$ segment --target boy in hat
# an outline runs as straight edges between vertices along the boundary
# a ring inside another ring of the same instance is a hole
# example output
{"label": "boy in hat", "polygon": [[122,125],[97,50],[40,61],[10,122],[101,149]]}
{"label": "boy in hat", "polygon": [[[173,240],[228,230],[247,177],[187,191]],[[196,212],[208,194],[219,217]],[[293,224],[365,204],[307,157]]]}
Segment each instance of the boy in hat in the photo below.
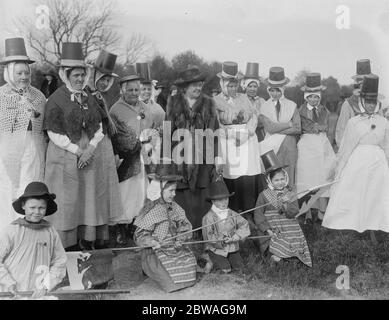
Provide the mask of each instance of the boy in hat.
{"label": "boy in hat", "polygon": [[262,254],[268,247],[271,254],[272,261],[279,262],[284,258],[296,257],[302,261],[305,265],[311,267],[312,263],[308,247],[303,233],[298,222],[295,218],[299,211],[297,200],[289,184],[289,177],[284,165],[277,158],[273,150],[272,150],[261,156],[266,172],[266,177],[269,187],[259,194],[255,207],[264,206],[255,210],[254,215],[254,219],[259,235],[266,233],[271,236],[271,240],[260,241]]}
{"label": "boy in hat", "polygon": [[16,212],[25,216],[16,220],[1,232],[0,241],[0,292],[10,292],[17,296],[18,291],[34,291],[33,298],[37,298],[41,297],[58,285],[62,280],[66,273],[66,255],[59,236],[54,227],[43,217],[53,215],[57,210],[57,206],[54,200],[57,195],[50,193],[46,185],[40,182],[32,182],[26,188],[23,195],[13,202],[13,206]]}
{"label": "boy in hat", "polygon": [[[229,199],[234,193],[229,193],[226,184],[221,180],[211,183],[208,200],[212,201],[212,206],[209,212],[203,218],[202,225],[207,227],[203,228],[203,236],[204,240],[214,240],[215,242],[206,243],[205,247],[213,264],[224,273],[229,273],[233,269],[238,270],[243,267],[243,261],[239,251],[239,241],[246,238],[250,235],[249,222],[228,207]],[[208,226],[213,223],[215,224]]]}

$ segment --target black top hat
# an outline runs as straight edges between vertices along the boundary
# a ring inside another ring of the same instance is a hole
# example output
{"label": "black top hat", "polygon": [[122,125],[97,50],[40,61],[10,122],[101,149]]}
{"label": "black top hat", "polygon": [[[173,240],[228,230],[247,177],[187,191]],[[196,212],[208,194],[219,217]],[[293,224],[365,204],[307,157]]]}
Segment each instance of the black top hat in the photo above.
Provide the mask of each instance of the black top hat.
{"label": "black top hat", "polygon": [[83,52],[82,43],[78,42],[67,42],[62,44],[61,64],[60,62],[61,67],[67,67],[74,68],[79,67],[83,68],[87,67],[86,63],[84,62],[85,58]]}
{"label": "black top hat", "polygon": [[274,171],[288,167],[288,165],[282,165],[282,164],[277,157],[274,151],[275,150],[271,150],[261,156],[262,161],[264,165],[266,174],[268,174]]}
{"label": "black top hat", "polygon": [[301,90],[307,92],[312,92],[321,91],[326,89],[326,87],[321,84],[321,77],[320,73],[310,73],[306,75],[306,82],[305,86],[302,87]]}
{"label": "black top hat", "polygon": [[269,71],[269,77],[265,79],[266,84],[271,87],[280,87],[284,86],[290,82],[289,78],[285,77],[285,75],[284,68],[280,67],[271,67]]}
{"label": "black top hat", "polygon": [[119,81],[120,85],[124,83],[125,82],[127,82],[141,80],[141,79],[137,73],[137,71],[135,65],[130,65],[128,66],[127,75],[120,79]]}
{"label": "black top hat", "polygon": [[245,79],[255,79],[259,80],[261,79],[259,76],[259,64],[257,63],[248,62],[246,68],[246,72],[244,76]]}
{"label": "black top hat", "polygon": [[27,62],[25,63],[31,64],[35,62],[36,61],[31,60],[27,55],[24,39],[22,38],[11,38],[5,40],[5,56],[4,58],[0,63],[2,66],[11,62]]}
{"label": "black top hat", "polygon": [[163,89],[168,87],[167,83],[165,82],[159,82],[155,85],[155,89]]}
{"label": "black top hat", "polygon": [[151,75],[150,72],[150,68],[148,63],[136,63],[136,70],[138,75],[141,79],[141,83],[148,84],[152,83]]}
{"label": "black top hat", "polygon": [[368,59],[361,59],[356,61],[356,75],[352,76],[352,79],[359,81],[363,80],[364,77],[372,74],[371,71],[371,67],[370,60]]}
{"label": "black top hat", "polygon": [[202,73],[198,67],[194,65],[188,65],[187,69],[184,70],[179,73],[178,78],[174,83],[175,84],[179,86],[182,86],[190,83],[203,81],[206,79],[206,75]]}
{"label": "black top hat", "polygon": [[158,164],[156,168],[156,172],[148,175],[149,178],[155,180],[172,182],[179,181],[180,181],[184,178],[178,173],[178,169],[176,165],[169,160],[170,163],[162,163]]}
{"label": "black top hat", "polygon": [[369,76],[365,76],[362,85],[360,93],[361,98],[372,99],[377,99],[378,95],[379,77],[375,75],[367,75]]}
{"label": "black top hat", "polygon": [[44,183],[40,182],[32,182],[26,186],[23,196],[22,194],[18,199],[13,202],[13,207],[17,213],[24,215],[25,213],[24,209],[22,208],[23,202],[26,198],[42,197],[46,198],[47,202],[46,216],[54,214],[57,210],[57,205],[55,202],[56,194],[50,193],[47,187]]}
{"label": "black top hat", "polygon": [[117,55],[108,52],[104,50],[101,50],[98,57],[97,58],[94,63],[94,68],[98,70],[100,72],[104,74],[110,75],[114,77],[118,77],[118,75],[114,73],[113,73],[117,57]]}
{"label": "black top hat", "polygon": [[230,193],[224,181],[223,180],[219,180],[212,183],[211,184],[209,188],[209,195],[207,198],[208,201],[213,200],[217,200],[233,196],[235,194],[234,192]]}
{"label": "black top hat", "polygon": [[243,76],[238,70],[238,64],[235,62],[229,61],[225,61],[227,62],[223,62],[222,67],[222,72],[221,72],[216,75],[220,78],[229,79],[235,79],[239,80],[243,78]]}

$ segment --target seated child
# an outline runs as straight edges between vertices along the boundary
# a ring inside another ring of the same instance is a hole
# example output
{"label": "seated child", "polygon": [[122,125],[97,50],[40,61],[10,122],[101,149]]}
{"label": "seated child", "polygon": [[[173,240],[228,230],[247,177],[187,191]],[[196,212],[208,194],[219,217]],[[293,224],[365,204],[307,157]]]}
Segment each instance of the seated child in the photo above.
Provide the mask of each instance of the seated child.
{"label": "seated child", "polygon": [[20,291],[34,291],[32,298],[40,298],[59,284],[65,276],[66,272],[66,264],[67,258],[58,233],[50,223],[43,219],[46,216],[53,214],[57,211],[57,206],[54,200],[56,194],[50,194],[46,184],[39,182],[32,182],[27,186],[23,195],[12,203],[16,212],[26,216],[16,220],[3,230],[0,235],[0,292],[9,292],[15,295]]}
{"label": "seated child", "polygon": [[269,249],[272,261],[279,262],[283,258],[297,257],[305,264],[310,267],[312,266],[309,250],[303,233],[298,222],[295,218],[299,211],[297,200],[293,200],[294,194],[288,184],[288,173],[283,169],[287,166],[282,166],[276,156],[273,150],[261,156],[266,171],[266,175],[268,184],[268,188],[258,195],[256,206],[260,206],[271,202],[271,204],[255,210],[254,215],[254,220],[256,225],[261,233],[266,233],[271,236],[270,241],[266,241],[266,245]]}
{"label": "seated child", "polygon": [[207,243],[205,248],[209,253],[210,261],[219,269],[228,274],[233,269],[238,270],[243,267],[243,261],[239,251],[239,241],[247,238],[250,234],[249,225],[247,221],[228,207],[229,203],[229,199],[234,193],[230,194],[224,181],[217,181],[211,184],[208,198],[213,204],[209,212],[203,217],[202,224],[204,226],[214,223],[213,225],[203,229],[203,236],[204,240],[219,240],[221,241]]}

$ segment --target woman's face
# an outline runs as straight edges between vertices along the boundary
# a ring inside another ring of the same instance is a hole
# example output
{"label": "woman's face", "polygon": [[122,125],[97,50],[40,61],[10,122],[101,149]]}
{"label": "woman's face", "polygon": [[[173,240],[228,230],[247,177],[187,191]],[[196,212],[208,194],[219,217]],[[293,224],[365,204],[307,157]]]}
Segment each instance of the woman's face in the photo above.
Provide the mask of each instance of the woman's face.
{"label": "woman's face", "polygon": [[73,89],[78,90],[82,90],[85,81],[86,73],[85,69],[81,68],[76,68],[72,70],[69,76],[70,85],[71,85]]}
{"label": "woman's face", "polygon": [[169,186],[163,190],[162,196],[164,201],[168,203],[172,203],[174,200],[176,194],[176,190],[177,186],[178,185],[174,184]]}
{"label": "woman's face", "polygon": [[258,85],[257,83],[253,81],[254,82],[252,82],[248,85],[246,89],[246,93],[249,97],[253,98],[257,96]]}
{"label": "woman's face", "polygon": [[28,65],[24,63],[16,63],[14,67],[14,75],[13,73],[14,80],[16,87],[20,89],[24,89],[29,85],[30,81],[30,70]]}
{"label": "woman's face", "polygon": [[275,189],[283,189],[286,185],[286,177],[284,173],[283,172],[279,172],[275,174],[275,175],[271,180],[272,183]]}
{"label": "woman's face", "polygon": [[113,76],[107,75],[105,75],[97,81],[96,85],[96,89],[100,92],[105,92],[109,89],[108,87],[111,81],[112,77]]}
{"label": "woman's face", "polygon": [[197,99],[200,97],[202,90],[203,86],[203,82],[201,81],[197,82],[194,82],[189,84],[185,91],[186,96],[191,99]]}
{"label": "woman's face", "polygon": [[320,97],[318,95],[314,94],[313,95],[309,95],[307,98],[308,103],[312,106],[315,107],[319,105],[320,101]]}
{"label": "woman's face", "polygon": [[364,103],[364,107],[367,113],[369,114],[373,114],[375,111],[377,103],[377,101],[373,100],[366,100],[365,98]]}
{"label": "woman's face", "polygon": [[281,98],[282,94],[281,90],[277,88],[270,88],[269,91],[269,93],[272,99],[275,100],[279,100]]}
{"label": "woman's face", "polygon": [[141,84],[141,92],[140,97],[141,95],[141,100],[149,100],[151,98],[152,90],[152,84]]}
{"label": "woman's face", "polygon": [[229,204],[229,198],[227,197],[225,198],[216,200],[212,200],[212,202],[218,209],[223,210],[227,209]]}
{"label": "woman's face", "polygon": [[129,81],[131,82],[126,82],[122,84],[122,92],[124,100],[128,103],[132,105],[135,105],[138,101],[140,93],[140,82],[138,81]]}
{"label": "woman's face", "polygon": [[227,86],[227,93],[229,97],[235,97],[237,93],[238,85],[237,81],[230,81]]}

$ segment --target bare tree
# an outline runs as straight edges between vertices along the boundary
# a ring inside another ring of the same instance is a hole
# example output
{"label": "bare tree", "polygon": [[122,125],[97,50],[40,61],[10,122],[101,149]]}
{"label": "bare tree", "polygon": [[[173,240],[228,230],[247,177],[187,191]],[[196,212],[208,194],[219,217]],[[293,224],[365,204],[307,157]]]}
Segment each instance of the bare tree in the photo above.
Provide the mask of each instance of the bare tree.
{"label": "bare tree", "polygon": [[155,50],[155,46],[154,42],[144,35],[139,33],[133,33],[127,41],[124,53],[124,61],[125,67],[136,62],[141,58],[147,59],[149,54]]}
{"label": "bare tree", "polygon": [[113,49],[119,44],[120,38],[113,24],[115,1],[93,0],[44,0],[44,4],[49,8],[48,25],[46,29],[38,30],[35,26],[35,20],[23,18],[18,20],[17,24],[19,28],[23,32],[28,44],[38,55],[41,61],[54,65],[59,61],[63,42],[73,41],[82,42],[85,56],[88,57],[95,52],[102,48]]}

